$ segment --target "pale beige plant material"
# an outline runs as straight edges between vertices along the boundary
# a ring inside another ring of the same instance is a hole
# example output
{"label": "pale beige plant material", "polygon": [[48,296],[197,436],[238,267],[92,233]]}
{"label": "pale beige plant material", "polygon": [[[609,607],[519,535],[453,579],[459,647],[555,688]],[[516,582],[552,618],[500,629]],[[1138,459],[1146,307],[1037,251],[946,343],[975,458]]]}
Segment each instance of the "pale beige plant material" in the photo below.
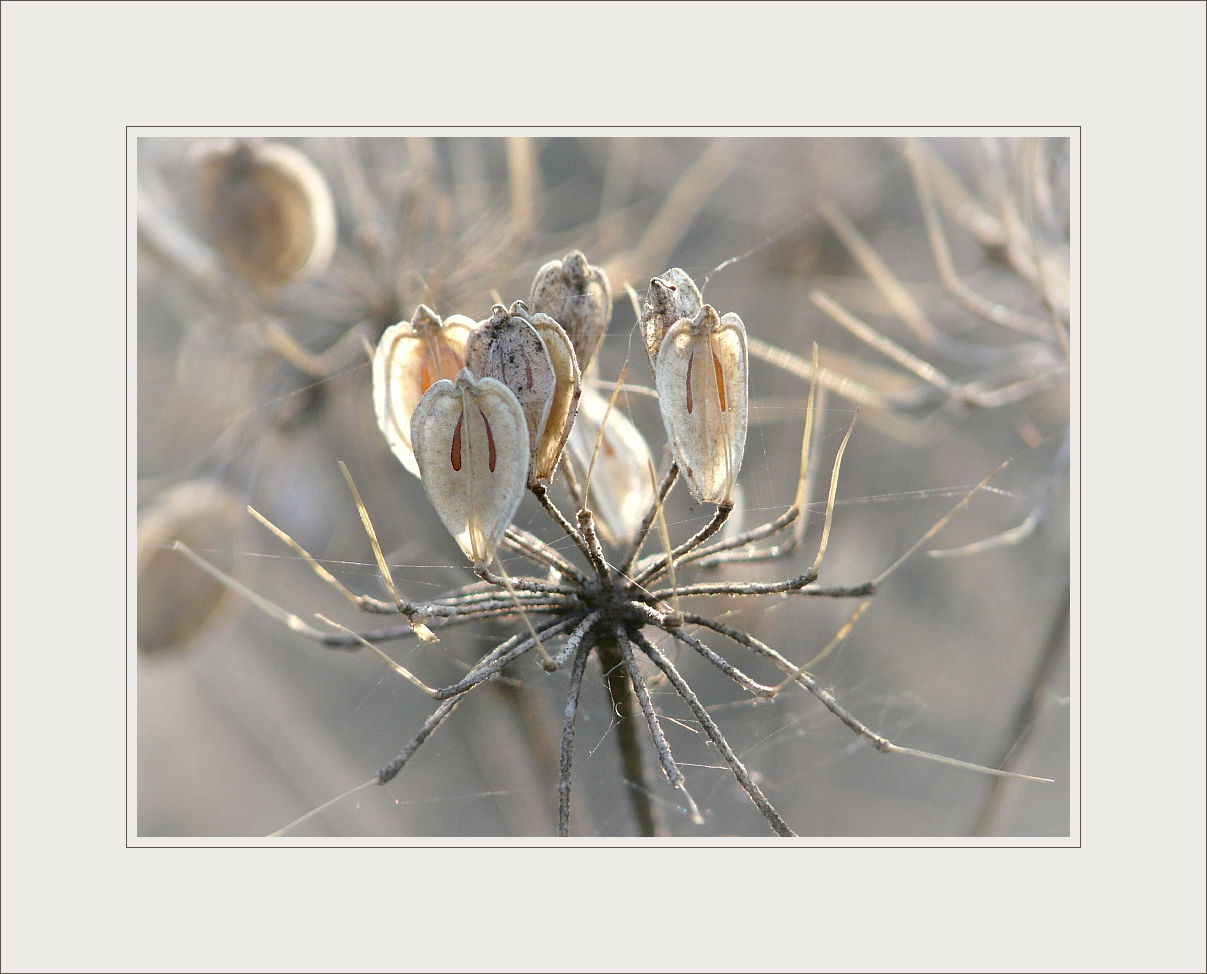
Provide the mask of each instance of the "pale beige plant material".
{"label": "pale beige plant material", "polygon": [[465,341],[476,323],[464,316],[454,314],[444,321],[426,305],[419,305],[409,322],[403,321],[387,329],[380,339],[373,361],[373,393],[377,423],[395,455],[407,470],[418,477],[421,471],[416,461],[411,438],[411,419],[422,396],[433,384],[442,379],[453,381],[465,365]]}
{"label": "pale beige plant material", "polygon": [[522,304],[510,310],[499,304],[493,306],[491,318],[479,323],[469,336],[466,346],[466,367],[476,376],[483,378],[489,377],[501,383],[513,393],[524,414],[530,453],[526,467],[529,484],[535,483],[536,453],[542,444],[548,419],[558,386],[558,379],[546,344],[524,314]]}
{"label": "pale beige plant material", "polygon": [[[582,388],[580,371],[574,347],[564,329],[550,316],[537,313],[527,319],[545,344],[555,375],[556,383],[544,432],[533,452],[533,463],[530,477],[532,481],[552,481],[577,416]],[[515,302],[522,312],[523,302]]]}
{"label": "pale beige plant material", "polygon": [[412,442],[426,493],[447,529],[476,567],[488,566],[520,503],[526,483],[529,454],[528,433],[523,410],[510,389],[490,377],[476,379],[468,368],[461,370],[454,381],[440,379],[422,397],[411,420]]}
{"label": "pale beige plant material", "polygon": [[657,359],[656,378],[661,413],[674,456],[686,478],[692,494],[698,501],[719,504],[728,502],[744,453],[748,414],[748,371],[746,330],[740,318],[731,312],[720,318],[710,305],[704,305],[693,319],[679,319],[666,334]]}
{"label": "pale beige plant material", "polygon": [[[581,476],[585,475],[595,456],[587,503],[607,534],[614,539],[628,541],[633,538],[653,500],[654,495],[644,471],[653,458],[644,437],[627,417],[618,409],[607,410],[608,399],[589,386],[584,386],[579,403],[578,418],[569,436],[567,450]],[[606,413],[607,417],[601,440],[599,434]],[[598,454],[594,452],[598,440]]]}
{"label": "pale beige plant material", "polygon": [[693,319],[699,312],[702,306],[701,294],[691,277],[681,268],[673,267],[652,280],[640,313],[640,323],[645,346],[652,370],[656,373],[658,355],[665,337],[671,326],[681,319]]}
{"label": "pale beige plant material", "polygon": [[238,142],[212,144],[203,149],[197,161],[195,176],[201,203],[213,243],[232,272],[261,291],[271,293],[289,282],[322,274],[331,261],[336,245],[336,217],[332,194],[322,174],[303,153],[285,144]]}
{"label": "pale beige plant material", "polygon": [[538,270],[532,285],[528,304],[532,313],[547,314],[561,325],[573,344],[580,369],[585,373],[604,338],[612,311],[611,289],[603,269],[590,265],[583,253],[574,250],[560,260],[547,263]]}

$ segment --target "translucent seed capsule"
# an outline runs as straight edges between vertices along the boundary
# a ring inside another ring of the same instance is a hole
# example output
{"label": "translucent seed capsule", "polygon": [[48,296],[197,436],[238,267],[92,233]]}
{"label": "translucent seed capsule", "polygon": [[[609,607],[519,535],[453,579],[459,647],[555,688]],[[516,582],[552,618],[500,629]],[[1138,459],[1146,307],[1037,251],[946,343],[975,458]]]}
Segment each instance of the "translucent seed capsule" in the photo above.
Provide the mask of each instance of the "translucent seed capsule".
{"label": "translucent seed capsule", "polygon": [[720,318],[712,307],[705,304],[693,319],[681,319],[667,331],[657,358],[656,379],[661,413],[674,456],[686,479],[692,494],[698,501],[719,504],[728,501],[743,457],[747,426],[748,381],[746,333],[741,319],[731,312]]}
{"label": "translucent seed capsule", "polygon": [[674,323],[681,319],[693,319],[702,307],[701,294],[691,277],[680,268],[676,267],[651,280],[643,306],[640,322],[645,345],[652,369],[656,372],[657,357],[666,333]]}
{"label": "translucent seed capsule", "polygon": [[[466,367],[477,376],[491,378],[500,382],[512,392],[523,410],[532,455],[527,470],[535,471],[535,454],[542,441],[557,386],[557,377],[545,342],[529,321],[522,303],[510,311],[502,305],[495,305],[491,318],[480,323],[469,335],[466,345]],[[529,475],[528,483],[535,483],[535,475]]]}
{"label": "translucent seed capsule", "polygon": [[332,196],[324,177],[305,155],[290,146],[277,143],[223,143],[204,150],[197,163],[196,180],[211,239],[232,271],[256,288],[270,293],[291,281],[323,273],[330,261],[336,245],[336,217]]}
{"label": "translucent seed capsule", "polygon": [[544,343],[555,373],[556,385],[544,431],[534,453],[531,479],[540,480],[552,481],[577,415],[581,391],[581,375],[573,345],[561,325],[550,316],[538,313],[532,315],[529,321]]}
{"label": "translucent seed capsule", "polygon": [[[653,491],[647,470],[653,459],[642,435],[620,410],[613,408],[609,414],[590,482],[588,504],[607,535],[622,540],[631,540],[653,500]],[[588,470],[607,407],[607,399],[589,386],[584,386],[580,400],[578,419],[569,437],[567,448],[581,482]]]}
{"label": "translucent seed capsule", "polygon": [[462,369],[454,381],[439,380],[423,395],[411,419],[411,439],[427,495],[444,524],[468,558],[478,567],[488,565],[522,498],[528,469],[529,449],[525,416],[517,399],[505,385],[491,378],[476,379],[468,369]]}
{"label": "translucent seed capsule", "polygon": [[533,282],[528,303],[532,313],[547,314],[559,323],[566,332],[574,347],[580,369],[585,373],[603,338],[611,317],[612,301],[608,281],[602,269],[589,264],[582,252],[572,251],[561,260],[547,263],[538,270]]}
{"label": "translucent seed capsule", "polygon": [[407,470],[420,477],[420,469],[416,462],[411,437],[411,418],[423,394],[439,379],[453,380],[465,365],[465,348],[467,337],[476,324],[466,316],[454,315],[443,321],[428,307],[420,305],[409,322],[403,321],[387,329],[380,339],[373,361],[373,392],[377,422],[393,452]]}

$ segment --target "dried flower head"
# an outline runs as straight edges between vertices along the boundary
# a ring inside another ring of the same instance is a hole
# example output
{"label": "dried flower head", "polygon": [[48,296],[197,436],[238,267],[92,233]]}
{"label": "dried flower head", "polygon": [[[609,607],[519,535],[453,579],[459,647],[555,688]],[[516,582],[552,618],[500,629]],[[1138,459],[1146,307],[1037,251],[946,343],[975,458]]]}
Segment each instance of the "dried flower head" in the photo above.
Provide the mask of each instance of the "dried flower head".
{"label": "dried flower head", "polygon": [[323,273],[333,256],[336,239],[335,208],[326,180],[305,155],[290,146],[273,142],[254,144],[242,141],[208,148],[197,162],[196,181],[212,241],[232,271],[257,289],[269,293],[294,280]]}
{"label": "dried flower head", "polygon": [[612,300],[608,281],[603,269],[590,265],[582,253],[575,249],[560,260],[547,263],[538,270],[531,287],[529,305],[532,313],[547,314],[559,323],[570,338],[575,350],[580,369],[585,373],[602,341],[611,318]]}
{"label": "dried flower head", "polygon": [[407,470],[420,477],[411,440],[411,418],[423,394],[439,379],[454,380],[465,364],[466,340],[475,323],[464,316],[454,315],[443,321],[433,310],[420,304],[409,321],[402,321],[386,330],[379,341],[373,361],[373,395],[377,423],[395,455]]}
{"label": "dried flower head", "polygon": [[528,467],[528,435],[524,413],[517,399],[505,385],[491,378],[476,379],[468,369],[462,369],[453,381],[440,379],[422,397],[412,416],[411,437],[426,493],[445,526],[476,567],[488,565],[522,498]]}
{"label": "dried flower head", "polygon": [[702,307],[702,297],[695,283],[684,270],[675,266],[652,280],[643,305],[640,322],[645,346],[652,370],[656,370],[658,354],[667,332],[674,323],[684,318],[693,319]]}
{"label": "dried flower head", "polygon": [[667,331],[657,358],[656,377],[661,413],[675,459],[685,476],[692,494],[699,501],[720,504],[727,503],[743,458],[747,428],[748,379],[746,330],[740,318],[731,312],[720,318],[710,305],[704,305],[693,319],[680,319]]}

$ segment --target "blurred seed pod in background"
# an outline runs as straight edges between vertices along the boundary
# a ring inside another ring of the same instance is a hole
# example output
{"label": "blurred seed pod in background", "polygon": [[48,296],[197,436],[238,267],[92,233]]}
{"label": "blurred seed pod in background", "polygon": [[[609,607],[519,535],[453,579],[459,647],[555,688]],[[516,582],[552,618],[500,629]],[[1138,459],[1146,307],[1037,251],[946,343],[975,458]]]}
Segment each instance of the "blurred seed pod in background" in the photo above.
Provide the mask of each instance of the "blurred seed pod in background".
{"label": "blurred seed pod in background", "polygon": [[542,266],[533,280],[529,303],[531,312],[547,314],[562,326],[574,346],[580,370],[585,374],[602,341],[612,314],[611,291],[605,274],[601,268],[590,265],[584,255],[577,250],[569,253],[560,261],[552,261]]}
{"label": "blurred seed pod in background", "polygon": [[150,652],[183,646],[193,640],[220,616],[228,603],[244,604],[220,583],[172,550],[176,540],[185,543],[228,571],[246,526],[246,507],[226,486],[206,478],[183,483],[161,493],[140,512],[137,535],[138,604],[137,609],[137,641],[140,651]]}
{"label": "blurred seed pod in background", "polygon": [[196,167],[196,181],[211,240],[232,272],[267,296],[294,280],[321,275],[332,259],[336,242],[335,205],[325,179],[307,157],[295,148],[277,143],[254,144],[241,141],[208,146],[201,150]]}
{"label": "blurred seed pod in background", "polygon": [[[595,460],[589,487],[589,502],[605,533],[615,539],[629,540],[633,537],[654,495],[647,471],[652,458],[644,437],[621,411],[614,408],[607,415],[607,421]],[[568,454],[580,479],[584,478],[591,462],[609,401],[590,387],[584,385],[579,402],[578,416],[567,443]]]}

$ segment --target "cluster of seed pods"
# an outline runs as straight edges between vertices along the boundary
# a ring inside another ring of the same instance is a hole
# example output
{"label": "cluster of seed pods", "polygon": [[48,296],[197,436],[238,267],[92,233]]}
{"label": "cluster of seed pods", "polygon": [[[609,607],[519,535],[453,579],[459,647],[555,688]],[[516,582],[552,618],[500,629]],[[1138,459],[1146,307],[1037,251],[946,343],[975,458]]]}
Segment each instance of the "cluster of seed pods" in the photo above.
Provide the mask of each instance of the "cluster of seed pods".
{"label": "cluster of seed pods", "polygon": [[[601,343],[611,314],[611,296],[606,276],[577,251],[540,267],[527,300],[493,307],[490,318],[478,323],[459,315],[443,320],[425,305],[383,334],[374,358],[374,399],[378,424],[400,463],[423,480],[425,491],[444,524],[476,567],[486,567],[515,515],[525,488],[536,489],[553,481],[582,404],[589,438],[578,431],[578,456],[604,423],[602,398],[582,386],[582,374]],[[747,343],[741,319],[731,313],[719,318],[684,271],[676,268],[653,280],[641,322],[673,455],[698,501],[726,504],[742,459],[747,419]],[[649,453],[639,433],[615,413],[606,423],[603,447],[613,456],[620,477],[630,473],[642,484]],[[617,509],[614,519],[627,520],[625,512]]]}

